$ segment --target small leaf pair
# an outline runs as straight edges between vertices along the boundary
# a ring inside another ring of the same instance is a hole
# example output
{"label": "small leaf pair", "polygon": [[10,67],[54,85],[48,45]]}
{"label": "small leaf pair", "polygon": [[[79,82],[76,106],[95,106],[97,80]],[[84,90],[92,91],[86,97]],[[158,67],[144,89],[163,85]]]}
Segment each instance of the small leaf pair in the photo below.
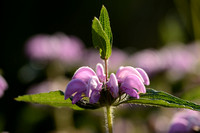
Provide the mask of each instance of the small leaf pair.
{"label": "small leaf pair", "polygon": [[106,58],[106,60],[111,56],[112,48],[112,44],[113,40],[112,33],[110,25],[109,16],[107,11],[105,7],[103,5],[102,7],[99,19],[95,17],[93,20],[92,25],[92,38],[94,47],[99,49],[100,55],[101,58],[105,60]]}

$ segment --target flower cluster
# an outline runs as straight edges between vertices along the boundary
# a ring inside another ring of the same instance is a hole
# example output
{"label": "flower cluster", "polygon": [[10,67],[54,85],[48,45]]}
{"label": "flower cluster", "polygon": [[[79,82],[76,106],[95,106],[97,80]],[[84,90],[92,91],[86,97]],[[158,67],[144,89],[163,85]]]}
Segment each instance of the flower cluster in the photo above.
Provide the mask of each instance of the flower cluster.
{"label": "flower cluster", "polygon": [[122,67],[120,67],[116,73],[116,75],[112,72],[108,81],[106,81],[106,76],[104,72],[104,69],[102,64],[98,63],[96,66],[96,73],[89,67],[85,66],[78,69],[73,76],[72,79],[67,86],[65,92],[65,99],[67,99],[72,96],[73,96],[72,104],[73,103],[74,104],[83,98],[83,96],[89,97],[89,101],[90,103],[94,103],[98,102],[100,97],[101,97],[101,93],[102,89],[106,88],[109,91],[113,98],[117,98],[121,95],[125,93],[131,96],[132,97],[139,98],[139,94],[142,93],[146,93],[146,89],[144,85],[148,85],[150,84],[148,76],[144,70],[140,68],[134,68],[130,66]]}

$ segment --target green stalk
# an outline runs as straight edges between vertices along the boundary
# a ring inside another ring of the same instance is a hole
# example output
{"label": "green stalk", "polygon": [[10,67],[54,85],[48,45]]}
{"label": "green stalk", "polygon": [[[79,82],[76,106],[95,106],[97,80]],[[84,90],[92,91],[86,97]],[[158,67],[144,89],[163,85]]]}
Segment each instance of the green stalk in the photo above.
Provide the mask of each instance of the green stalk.
{"label": "green stalk", "polygon": [[112,116],[113,118],[112,113],[112,107],[110,106],[106,106],[104,112],[105,110],[105,117],[106,131],[108,133],[113,133],[113,120]]}
{"label": "green stalk", "polygon": [[105,69],[106,79],[106,83],[108,80],[108,59],[105,59]]}
{"label": "green stalk", "polygon": [[[105,108],[104,112],[105,114],[105,118],[106,132],[109,133],[113,133],[113,126],[112,128],[113,124],[113,123],[112,119],[113,120],[112,116],[113,118],[112,113],[112,107],[107,103],[108,104]],[[106,83],[108,80],[108,59],[105,59],[105,69],[106,79]],[[109,99],[107,96],[107,101]]]}

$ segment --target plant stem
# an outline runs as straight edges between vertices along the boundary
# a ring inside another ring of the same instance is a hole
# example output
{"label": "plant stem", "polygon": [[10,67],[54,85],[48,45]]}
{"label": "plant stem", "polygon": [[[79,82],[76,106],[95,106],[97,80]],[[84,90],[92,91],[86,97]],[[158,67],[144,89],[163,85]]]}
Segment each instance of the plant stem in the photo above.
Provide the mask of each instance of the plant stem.
{"label": "plant stem", "polygon": [[111,106],[106,106],[105,113],[105,117],[106,131],[108,133],[112,133],[113,132],[112,125],[113,127],[113,123],[112,119],[113,121],[112,114],[112,110]]}
{"label": "plant stem", "polygon": [[106,79],[106,83],[108,80],[108,61],[109,60],[105,59],[105,69]]}
{"label": "plant stem", "polygon": [[[112,125],[113,124],[112,119],[112,109],[110,105],[107,105],[104,111],[105,111],[105,117],[106,131],[108,133],[112,133],[113,132]],[[108,80],[108,61],[109,60],[105,59],[105,69],[106,79],[106,83]]]}

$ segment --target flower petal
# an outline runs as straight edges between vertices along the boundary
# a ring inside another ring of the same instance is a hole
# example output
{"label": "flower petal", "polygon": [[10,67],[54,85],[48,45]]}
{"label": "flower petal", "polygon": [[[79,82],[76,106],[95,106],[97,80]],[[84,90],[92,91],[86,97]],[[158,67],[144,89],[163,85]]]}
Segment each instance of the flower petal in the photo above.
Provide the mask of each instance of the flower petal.
{"label": "flower petal", "polygon": [[78,93],[82,93],[82,92],[86,91],[87,87],[87,86],[82,80],[78,79],[74,79],[70,81],[67,86],[65,92],[65,100],[70,97],[70,96],[76,92]]}
{"label": "flower petal", "polygon": [[135,89],[129,88],[121,88],[121,92],[124,92],[132,97],[134,97],[138,99],[139,99],[139,95]]}
{"label": "flower petal", "polygon": [[76,93],[74,97],[73,96],[72,104],[74,104],[80,100],[82,99],[82,93]]}
{"label": "flower petal", "polygon": [[105,82],[106,78],[106,76],[104,72],[104,69],[102,64],[98,63],[96,66],[96,73],[98,77],[101,82]]}
{"label": "flower petal", "polygon": [[149,85],[150,83],[149,78],[147,74],[144,70],[140,68],[136,68],[136,69],[140,74],[142,77],[144,81],[145,86],[146,85]]}
{"label": "flower petal", "polygon": [[95,103],[99,101],[100,96],[100,92],[95,90],[93,90],[91,94],[90,101],[90,103]]}
{"label": "flower petal", "polygon": [[81,67],[77,70],[72,78],[73,79],[79,79],[85,82],[86,84],[92,76],[96,76],[96,74],[91,68],[86,66],[87,67]]}
{"label": "flower petal", "polygon": [[133,74],[134,75],[130,75],[126,77],[124,81],[121,85],[120,88],[125,89],[134,89],[134,88],[138,90],[138,93],[146,93],[146,89],[143,83],[139,77],[137,75]]}
{"label": "flower petal", "polygon": [[119,83],[122,83],[127,76],[135,74],[136,75],[142,80],[143,83],[144,81],[142,77],[138,71],[134,68],[130,66],[125,66],[127,67],[120,67],[116,73],[116,77],[117,77]]}
{"label": "flower petal", "polygon": [[117,93],[119,93],[118,82],[116,77],[114,73],[113,72],[110,76],[110,78],[108,82],[107,83],[107,87],[108,87],[111,94],[114,98],[117,98],[119,94]]}
{"label": "flower petal", "polygon": [[102,84],[97,77],[98,76],[92,76],[88,82],[88,88],[87,86],[86,96],[89,97],[90,97],[91,93],[91,91],[95,90],[99,91],[103,90],[102,89],[103,82]]}

